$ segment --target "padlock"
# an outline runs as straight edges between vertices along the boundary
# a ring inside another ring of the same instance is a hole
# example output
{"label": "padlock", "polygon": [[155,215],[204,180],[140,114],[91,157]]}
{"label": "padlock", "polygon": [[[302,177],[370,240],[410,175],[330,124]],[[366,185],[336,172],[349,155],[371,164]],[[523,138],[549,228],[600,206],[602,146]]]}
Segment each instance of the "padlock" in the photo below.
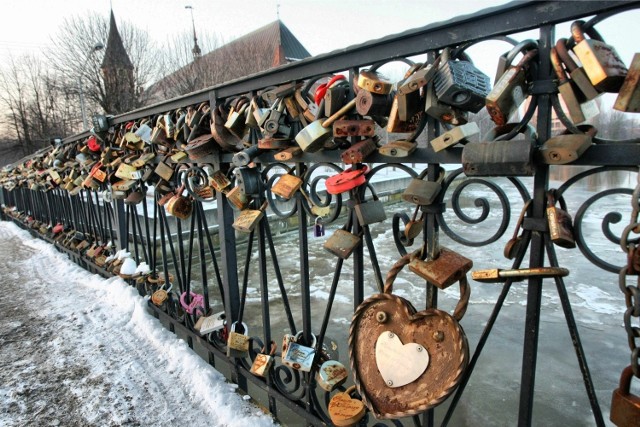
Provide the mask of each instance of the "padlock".
{"label": "padlock", "polygon": [[567,109],[572,122],[575,124],[579,124],[594,117],[600,113],[595,100],[587,100],[579,97],[580,93],[574,85],[574,83],[568,79],[562,66],[555,47],[551,47],[550,57],[553,68],[558,78],[558,90]]}
{"label": "padlock", "polygon": [[251,199],[246,195],[244,193],[239,186],[236,186],[230,190],[226,193],[226,197],[229,202],[238,209],[242,210],[246,209]]}
{"label": "padlock", "polygon": [[325,235],[325,230],[324,225],[322,219],[322,217],[318,216],[316,218],[314,222],[314,237],[321,237]]}
{"label": "padlock", "polygon": [[325,242],[323,246],[324,249],[344,260],[349,258],[353,251],[361,242],[361,238],[349,232],[346,229],[342,228],[336,230]]}
{"label": "padlock", "polygon": [[480,131],[478,126],[474,121],[460,126],[456,126],[430,141],[430,143],[435,152],[439,152],[464,140],[469,137],[477,135]]}
{"label": "padlock", "polygon": [[191,139],[189,143],[183,147],[190,160],[197,161],[205,157],[213,154],[218,151],[218,145],[215,139],[209,134],[204,134],[192,139]]}
{"label": "padlock", "polygon": [[576,42],[573,51],[582,64],[585,72],[596,89],[600,91],[616,93],[620,90],[628,71],[626,66],[616,51],[614,47],[605,43],[600,35],[593,27],[586,31],[590,38],[586,40],[583,28],[584,21],[574,21],[571,26],[572,39]]}
{"label": "padlock", "polygon": [[297,103],[294,98],[293,94],[282,99],[285,105],[285,108],[289,116],[292,121],[296,121],[305,120],[303,115],[302,117]]}
{"label": "padlock", "polygon": [[179,163],[183,160],[187,158],[187,156],[186,152],[182,151],[179,151],[170,157],[173,163]]}
{"label": "padlock", "polygon": [[384,209],[384,205],[377,195],[372,186],[367,186],[371,189],[372,195],[372,200],[362,202],[354,204],[354,210],[361,226],[369,225],[386,220],[386,214]]}
{"label": "padlock", "polygon": [[635,53],[627,74],[614,104],[613,108],[620,111],[627,112],[640,112],[640,53]]}
{"label": "padlock", "polygon": [[[547,206],[546,211],[550,237],[553,243],[561,247],[568,248],[575,248],[576,245],[573,226],[571,217],[567,210],[566,202],[562,196],[556,198],[556,190],[550,190],[547,194]],[[560,208],[556,207],[556,203],[560,203]]]}
{"label": "padlock", "polygon": [[341,363],[335,360],[326,360],[320,367],[316,375],[316,383],[324,390],[330,392],[345,383],[348,377],[348,373],[346,367]]}
{"label": "padlock", "polygon": [[169,181],[173,175],[174,171],[174,169],[163,161],[159,161],[154,171],[159,177],[166,181]]}
{"label": "padlock", "polygon": [[337,174],[330,177],[325,181],[326,191],[330,194],[336,195],[345,192],[347,192],[365,183],[366,179],[367,166],[363,166],[362,168],[358,169],[349,168]]}
{"label": "padlock", "polygon": [[260,194],[263,188],[262,178],[260,172],[255,168],[241,167],[235,169],[234,173],[236,180],[236,184],[241,188],[242,192],[246,195],[256,195]]}
{"label": "padlock", "polygon": [[294,138],[302,150],[306,152],[315,152],[324,147],[325,142],[331,138],[332,134],[332,124],[350,111],[355,105],[356,101],[354,98],[333,115],[325,120],[323,119],[317,120],[311,123],[300,131]]}
{"label": "padlock", "polygon": [[417,143],[415,142],[403,140],[396,140],[379,147],[378,152],[382,155],[392,157],[396,157],[400,158],[409,156],[410,154],[414,152],[417,147]]}
{"label": "padlock", "polygon": [[564,65],[569,75],[570,80],[575,83],[585,100],[590,100],[594,99],[602,94],[602,92],[597,90],[593,85],[586,74],[583,67],[579,66],[574,60],[568,52],[567,47],[567,39],[563,38],[559,38],[556,44],[556,51],[561,61]]}
{"label": "padlock", "polygon": [[355,386],[351,386],[343,392],[340,392],[334,395],[331,399],[328,406],[328,411],[332,424],[339,427],[351,427],[357,425],[366,413],[366,408],[361,400],[352,398],[351,395],[355,390]]}
{"label": "padlock", "polygon": [[261,121],[258,122],[258,125],[263,129],[264,133],[268,134],[272,136],[277,133],[280,125],[280,120],[283,115],[284,110],[285,106],[282,100],[278,99],[265,114],[261,117]]}
{"label": "padlock", "polygon": [[183,196],[182,194],[184,190],[185,186],[181,186],[169,200],[165,206],[166,211],[178,219],[185,220],[189,218],[193,210],[193,206],[190,198]]}
{"label": "padlock", "polygon": [[499,126],[505,125],[518,108],[528,96],[528,83],[532,80],[529,70],[529,65],[538,53],[538,49],[533,49],[526,51],[519,63],[515,66],[509,66],[500,78],[486,98],[486,106],[492,120]]}
{"label": "padlock", "polygon": [[326,88],[326,91],[324,97],[324,114],[326,117],[330,117],[343,107],[348,101],[349,87],[345,80],[338,80],[330,86]]}
{"label": "padlock", "polygon": [[397,98],[394,98],[388,118],[386,129],[388,133],[414,133],[417,129],[421,121],[423,120],[424,112],[420,111],[415,115],[411,117],[406,121],[400,120],[399,107],[399,102]]}
{"label": "padlock", "polygon": [[344,138],[354,136],[365,136],[370,137],[375,135],[375,124],[374,120],[365,119],[361,120],[338,120],[333,123],[333,132],[335,137]]}
{"label": "padlock", "polygon": [[425,180],[429,169],[425,169],[418,177],[412,179],[402,195],[402,199],[410,203],[426,206],[432,204],[440,192],[445,175],[445,170],[440,166],[438,180],[436,181]]}
{"label": "padlock", "polygon": [[121,163],[115,173],[115,176],[124,180],[128,180],[133,179],[132,177],[135,172],[137,172],[137,168],[131,165],[125,163]]}
{"label": "padlock", "polygon": [[248,354],[250,342],[250,339],[248,335],[248,326],[243,322],[241,322],[240,327],[242,328],[242,332],[236,332],[236,328],[239,322],[235,321],[231,325],[227,342],[227,357],[242,358]]}
{"label": "padlock", "polygon": [[267,354],[267,349],[263,347],[260,352],[256,356],[251,367],[250,372],[255,375],[261,377],[266,378],[270,369],[274,362],[274,357],[276,350],[276,343],[271,340],[270,345],[269,353]]}
{"label": "padlock", "polygon": [[450,53],[449,48],[444,48],[439,66],[434,78],[434,88],[439,101],[466,111],[477,113],[483,108],[486,96],[490,93],[490,78],[468,61],[450,59]]}
{"label": "padlock", "polygon": [[445,289],[462,279],[473,266],[473,261],[445,247],[440,247],[439,254],[437,258],[431,260],[425,261],[416,256],[412,258],[409,264],[409,269],[416,274],[440,289]]}
{"label": "padlock", "polygon": [[283,337],[282,352],[282,363],[285,365],[297,370],[305,372],[310,372],[312,368],[316,350],[315,348],[317,340],[314,334],[311,334],[312,340],[310,347],[298,343],[302,336],[302,330],[294,336],[287,334]]}
{"label": "padlock", "polygon": [[241,232],[248,233],[252,232],[259,223],[264,216],[264,212],[269,202],[265,201],[259,209],[245,209],[241,211],[239,215],[235,220],[232,225],[234,229]]}
{"label": "padlock", "polygon": [[495,141],[495,137],[508,133],[516,124],[507,124],[507,125],[495,128],[484,137],[485,141],[468,143],[464,147],[462,151],[462,162],[464,173],[468,176],[532,176],[535,169],[533,159],[534,142],[537,137],[535,131],[531,125],[525,126],[523,138],[508,140]]}
{"label": "padlock", "polygon": [[288,161],[301,154],[302,152],[301,148],[297,146],[293,146],[288,148],[287,148],[275,154],[274,153],[274,158],[279,161]]}
{"label": "padlock", "polygon": [[280,176],[278,180],[271,188],[271,192],[281,197],[286,200],[291,199],[295,193],[295,192],[299,190],[303,183],[302,179],[296,176],[289,173]]}
{"label": "padlock", "polygon": [[452,106],[439,102],[435,92],[433,81],[432,81],[427,84],[427,91],[425,99],[425,113],[430,116],[441,122],[456,125],[464,124],[468,122],[468,113]]}
{"label": "padlock", "polygon": [[224,328],[226,320],[226,315],[224,311],[220,311],[222,312],[215,313],[208,316],[201,316],[198,320],[194,326],[194,329],[199,332],[201,336],[217,331],[221,330]]}
{"label": "padlock", "polygon": [[266,137],[258,140],[257,147],[262,150],[280,150],[290,147],[291,138],[280,138]]}
{"label": "padlock", "polygon": [[393,83],[380,74],[374,71],[365,70],[361,70],[358,75],[357,86],[362,89],[369,92],[381,95],[385,95],[390,93],[393,87]]}
{"label": "padlock", "polygon": [[527,243],[522,235],[523,234],[518,234],[522,227],[522,224],[532,202],[529,198],[525,203],[518,219],[516,225],[512,238],[506,243],[503,251],[503,255],[508,259],[514,259],[517,255],[522,250],[522,246]]}
{"label": "padlock", "polygon": [[[226,128],[238,138],[241,139],[243,138],[247,130],[246,121],[247,108],[249,104],[248,100],[245,99],[245,102],[241,103],[239,108],[232,108],[224,125]],[[239,102],[236,102],[236,106],[238,106]]]}
{"label": "padlock", "polygon": [[231,181],[227,177],[221,170],[217,170],[210,176],[209,180],[209,184],[217,191],[222,193],[227,191],[228,187],[231,186]]}
{"label": "padlock", "polygon": [[239,151],[242,147],[242,140],[229,131],[224,125],[227,122],[223,116],[224,110],[224,105],[220,105],[210,111],[210,132],[215,141],[222,150],[232,152]]}
{"label": "padlock", "polygon": [[241,167],[249,165],[262,151],[257,145],[252,145],[233,155],[232,162],[234,166]]}
{"label": "padlock", "polygon": [[640,397],[630,393],[631,380],[634,374],[632,366],[628,366],[623,371],[620,378],[619,387],[613,392],[611,404],[610,420],[618,427],[637,427],[640,423]]}
{"label": "padlock", "polygon": [[578,159],[587,149],[591,147],[593,141],[591,136],[587,134],[561,134],[553,137],[549,139],[540,147],[539,151],[542,156],[544,163],[557,165],[570,163]]}
{"label": "padlock", "polygon": [[396,95],[393,93],[381,95],[364,90],[360,90],[356,96],[356,110],[360,115],[372,117],[385,116],[389,115]]}
{"label": "padlock", "polygon": [[434,77],[438,69],[441,58],[440,55],[433,64],[424,64],[413,73],[406,78],[405,80],[398,84],[398,94],[403,95],[419,91],[419,89],[427,85]]}
{"label": "padlock", "polygon": [[349,148],[341,153],[341,157],[342,161],[346,164],[350,164],[363,163],[368,155],[376,151],[377,147],[376,143],[377,137],[363,139],[355,143]]}
{"label": "padlock", "polygon": [[151,143],[151,138],[152,128],[145,123],[142,123],[135,132],[135,136],[136,136],[146,143],[149,144]]}
{"label": "padlock", "polygon": [[417,215],[421,205],[417,205],[415,209],[412,217],[405,225],[404,231],[403,233],[406,239],[411,240],[416,238],[423,232],[424,226],[424,218],[427,213],[423,212],[420,219],[417,219]]}

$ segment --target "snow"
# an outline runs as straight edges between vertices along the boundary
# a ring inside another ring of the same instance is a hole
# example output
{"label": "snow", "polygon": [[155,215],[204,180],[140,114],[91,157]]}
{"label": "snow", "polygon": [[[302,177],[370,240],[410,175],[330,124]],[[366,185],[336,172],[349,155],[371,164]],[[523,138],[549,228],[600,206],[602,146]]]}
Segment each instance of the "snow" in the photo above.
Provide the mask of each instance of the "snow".
{"label": "snow", "polygon": [[[13,285],[29,288],[28,297],[37,300],[37,321],[30,324],[44,328],[52,327],[47,340],[42,340],[41,354],[30,353],[43,359],[29,364],[29,356],[24,360],[7,360],[5,353],[0,353],[4,376],[0,390],[0,425],[174,425],[184,423],[189,425],[250,426],[254,427],[275,425],[271,417],[236,393],[237,386],[226,382],[225,378],[190,349],[185,343],[163,327],[146,309],[147,302],[120,278],[105,279],[87,272],[73,263],[47,243],[33,238],[12,223],[0,222],[0,245],[4,263],[3,267],[12,273],[3,277]],[[68,398],[76,400],[77,410],[70,421],[54,390],[44,394],[33,376],[34,372],[49,370],[61,375],[55,388],[63,389],[70,385],[71,392]],[[8,343],[10,334],[29,323],[12,318],[0,320],[0,348]],[[30,336],[22,336],[21,347],[35,345]],[[46,401],[35,403],[29,400],[30,393]],[[78,376],[71,375],[77,368],[82,368]],[[7,370],[7,364],[19,365],[11,370]]]}

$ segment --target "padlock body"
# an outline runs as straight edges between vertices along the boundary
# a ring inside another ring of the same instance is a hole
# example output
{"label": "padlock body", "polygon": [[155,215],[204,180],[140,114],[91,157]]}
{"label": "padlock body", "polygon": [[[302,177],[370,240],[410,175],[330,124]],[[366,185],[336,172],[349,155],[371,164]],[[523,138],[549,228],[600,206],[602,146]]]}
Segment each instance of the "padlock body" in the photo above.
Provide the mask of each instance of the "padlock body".
{"label": "padlock body", "polygon": [[388,143],[380,147],[377,151],[382,155],[392,157],[399,157],[397,158],[405,157],[414,152],[417,147],[417,143],[409,141],[397,140]]}
{"label": "padlock body", "polygon": [[283,364],[297,370],[305,372],[311,371],[312,366],[315,355],[315,349],[299,344],[293,340],[292,340],[290,335],[286,335],[283,342],[282,361]]}
{"label": "padlock body", "polygon": [[463,170],[467,176],[531,176],[534,174],[533,153],[533,146],[532,141],[527,139],[523,140],[496,141],[468,143],[464,147],[462,153],[462,158]]}
{"label": "padlock body", "polygon": [[386,215],[383,203],[379,200],[372,200],[364,202],[355,205],[354,207],[358,220],[361,225],[368,225],[380,222],[386,220]]}
{"label": "padlock body", "polygon": [[158,176],[166,181],[169,181],[173,175],[173,168],[169,166],[165,163],[163,162],[159,162],[156,167],[154,171]]}
{"label": "padlock body", "polygon": [[611,404],[610,420],[618,427],[635,427],[640,425],[640,397],[634,395],[630,393],[631,381],[633,374],[633,370],[631,366],[627,366],[622,372],[620,382],[620,386],[613,392]]}
{"label": "padlock body", "polygon": [[435,260],[425,261],[415,258],[409,263],[409,269],[416,274],[441,289],[445,289],[461,279],[473,266],[473,261],[445,247],[441,247],[440,254]]}
{"label": "padlock body", "polygon": [[233,228],[240,232],[249,233],[255,229],[259,222],[264,216],[264,212],[260,210],[246,209],[242,211],[238,217],[237,217],[232,225]]}
{"label": "padlock body", "polygon": [[349,148],[342,153],[341,156],[342,161],[347,164],[363,163],[366,157],[373,153],[377,148],[376,144],[372,138],[368,138],[353,144],[350,148]]}
{"label": "padlock body", "polygon": [[559,135],[548,140],[543,144],[539,151],[543,158],[545,163],[550,164],[566,164],[574,161],[580,157],[592,144],[592,138],[587,135],[572,134],[568,135]]}
{"label": "padlock body", "polygon": [[348,372],[343,364],[334,360],[328,360],[321,365],[316,375],[316,382],[324,391],[332,391],[344,383],[345,383],[348,377]]}
{"label": "padlock body", "polygon": [[235,186],[226,194],[227,200],[237,208],[241,210],[245,209],[248,205],[249,201],[248,197],[243,193],[239,186]]}
{"label": "padlock body", "polygon": [[442,186],[441,182],[435,181],[429,181],[417,178],[413,178],[402,194],[402,200],[418,205],[429,205],[433,203],[440,191]]}
{"label": "padlock body", "polygon": [[179,195],[175,195],[167,202],[166,207],[167,212],[179,219],[184,220],[188,219],[192,212],[192,204],[189,198]]}
{"label": "padlock body", "polygon": [[596,89],[602,91],[615,93],[619,91],[623,83],[628,70],[626,66],[618,54],[614,47],[607,44],[601,41],[592,39],[585,39],[572,48],[574,52],[582,64],[585,72]]}
{"label": "padlock body", "polygon": [[295,141],[304,152],[316,152],[323,148],[325,142],[331,138],[332,134],[332,130],[322,126],[323,120],[317,120],[302,129],[295,137]]}
{"label": "padlock body", "polygon": [[457,126],[447,131],[430,141],[430,143],[435,152],[438,152],[443,150],[458,143],[466,138],[479,134],[479,127],[474,121],[460,126]]}
{"label": "padlock body", "polygon": [[324,249],[342,259],[348,259],[355,248],[360,243],[361,238],[343,229],[338,229],[324,242]]}
{"label": "padlock body", "polygon": [[249,348],[249,338],[248,336],[234,331],[230,331],[227,343],[227,357],[233,357],[240,358],[244,357],[248,354]]}
{"label": "padlock body", "polygon": [[276,183],[272,186],[271,191],[275,194],[287,200],[289,200],[301,187],[303,182],[300,178],[290,174],[285,174],[280,177]]}
{"label": "padlock body", "polygon": [[613,107],[614,109],[625,112],[640,112],[640,54],[636,53],[633,58],[632,62]]}
{"label": "padlock body", "polygon": [[436,95],[441,102],[448,104],[466,111],[477,113],[483,108],[486,96],[490,93],[490,78],[467,61],[456,61],[450,60],[443,63],[438,70],[434,80]]}
{"label": "padlock body", "polygon": [[486,98],[486,106],[492,120],[499,126],[505,125],[518,108],[524,101],[526,97],[526,93],[525,84],[526,76],[524,71],[515,67],[510,67],[501,77]]}
{"label": "padlock body", "polygon": [[575,248],[576,246],[571,216],[564,210],[550,205],[546,210],[551,240],[557,245],[566,248]]}
{"label": "padlock body", "polygon": [[274,362],[273,356],[265,354],[259,353],[261,354],[257,354],[251,367],[250,372],[255,375],[262,377],[266,377],[270,369]]}
{"label": "padlock body", "polygon": [[558,86],[558,89],[570,116],[571,120],[574,124],[580,124],[598,115],[599,111],[596,102],[592,100],[581,102],[577,96],[577,89],[571,81],[566,81]]}

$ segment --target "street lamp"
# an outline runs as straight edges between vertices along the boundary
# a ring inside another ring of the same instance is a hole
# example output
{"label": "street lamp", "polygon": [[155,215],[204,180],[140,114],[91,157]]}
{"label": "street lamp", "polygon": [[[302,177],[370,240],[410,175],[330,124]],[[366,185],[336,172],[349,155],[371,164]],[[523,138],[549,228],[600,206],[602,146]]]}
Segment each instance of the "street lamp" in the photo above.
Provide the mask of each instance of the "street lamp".
{"label": "street lamp", "polygon": [[80,103],[82,118],[83,126],[83,130],[87,130],[88,126],[86,112],[84,97],[82,82],[82,73],[85,69],[88,62],[92,54],[104,48],[104,44],[97,42],[88,53],[78,76],[78,83]]}

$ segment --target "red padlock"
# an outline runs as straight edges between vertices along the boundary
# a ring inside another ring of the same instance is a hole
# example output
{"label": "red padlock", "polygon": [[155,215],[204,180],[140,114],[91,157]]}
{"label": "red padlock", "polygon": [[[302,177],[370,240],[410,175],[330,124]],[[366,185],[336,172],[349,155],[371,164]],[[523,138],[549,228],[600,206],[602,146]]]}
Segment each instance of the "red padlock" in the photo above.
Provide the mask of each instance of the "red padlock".
{"label": "red padlock", "polygon": [[353,170],[353,168],[346,169],[342,172],[327,179],[325,183],[326,189],[329,194],[335,195],[349,191],[365,183],[366,179],[365,175],[368,170],[368,166],[365,166],[361,169]]}

